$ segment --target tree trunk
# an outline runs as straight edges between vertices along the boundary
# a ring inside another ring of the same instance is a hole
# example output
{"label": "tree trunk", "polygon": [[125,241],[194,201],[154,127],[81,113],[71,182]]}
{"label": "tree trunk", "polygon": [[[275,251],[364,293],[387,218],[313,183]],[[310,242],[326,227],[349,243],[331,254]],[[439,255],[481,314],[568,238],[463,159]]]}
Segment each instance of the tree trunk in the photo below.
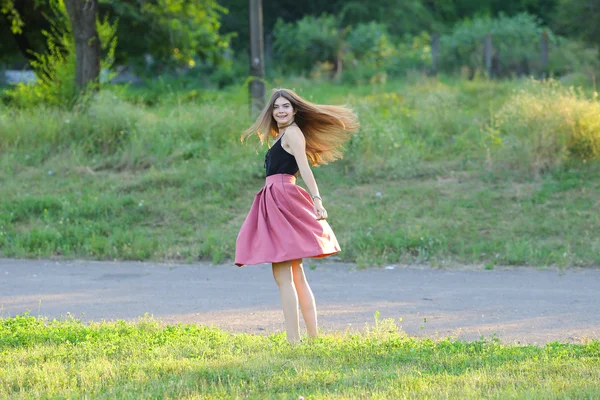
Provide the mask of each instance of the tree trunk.
{"label": "tree trunk", "polygon": [[250,71],[251,79],[249,87],[250,101],[250,112],[252,117],[257,117],[265,106],[265,85],[264,81],[265,73],[264,57],[263,24],[262,0],[249,0],[250,38]]}
{"label": "tree trunk", "polygon": [[342,76],[343,68],[343,54],[341,50],[339,50],[335,60],[335,69],[334,80],[340,80]]}
{"label": "tree trunk", "polygon": [[76,53],[76,86],[81,90],[85,90],[90,83],[97,83],[99,79],[100,71],[101,43],[96,28],[97,0],[65,0],[65,4],[71,23],[75,41]]}
{"label": "tree trunk", "polygon": [[431,47],[432,65],[432,69],[431,71],[434,76],[438,73],[438,64],[440,47],[439,40],[439,35],[436,31],[436,33],[433,33],[431,40]]}
{"label": "tree trunk", "polygon": [[489,32],[484,39],[484,65],[489,79],[493,79],[493,47],[492,36]]}
{"label": "tree trunk", "polygon": [[549,54],[549,47],[548,32],[544,29],[541,34],[541,69],[540,74],[543,80],[545,79],[547,74]]}

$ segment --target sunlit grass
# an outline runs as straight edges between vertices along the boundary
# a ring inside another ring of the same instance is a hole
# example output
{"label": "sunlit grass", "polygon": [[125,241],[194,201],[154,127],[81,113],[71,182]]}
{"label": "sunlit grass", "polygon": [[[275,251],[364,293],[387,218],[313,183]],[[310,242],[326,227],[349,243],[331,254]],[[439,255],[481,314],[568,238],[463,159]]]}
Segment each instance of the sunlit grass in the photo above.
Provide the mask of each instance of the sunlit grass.
{"label": "sunlit grass", "polygon": [[152,319],[144,318],[133,324],[122,321],[84,324],[76,320],[48,321],[27,316],[0,319],[0,397],[5,398],[141,398],[299,398],[440,398],[594,398],[600,395],[600,343],[596,341],[581,345],[551,343],[543,347],[502,345],[495,340],[485,339],[469,343],[450,339],[437,340],[408,338],[391,320],[377,321],[362,334],[342,333],[324,335],[294,347],[289,345],[282,334],[263,336],[231,333],[214,328],[194,325],[164,326]]}

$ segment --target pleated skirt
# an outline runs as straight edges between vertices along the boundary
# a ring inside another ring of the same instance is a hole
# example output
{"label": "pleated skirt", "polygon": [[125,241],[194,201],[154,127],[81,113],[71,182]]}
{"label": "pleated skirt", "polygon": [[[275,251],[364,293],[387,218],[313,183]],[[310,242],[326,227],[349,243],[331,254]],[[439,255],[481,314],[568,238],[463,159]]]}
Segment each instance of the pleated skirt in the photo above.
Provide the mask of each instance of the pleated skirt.
{"label": "pleated skirt", "polygon": [[314,210],[313,202],[308,192],[296,184],[296,176],[285,174],[278,174],[266,177],[266,184],[256,195],[251,208],[240,230],[236,242],[235,264],[239,266],[288,261],[304,258],[320,258],[332,255],[341,250],[338,242],[329,224],[324,220],[318,220]]}

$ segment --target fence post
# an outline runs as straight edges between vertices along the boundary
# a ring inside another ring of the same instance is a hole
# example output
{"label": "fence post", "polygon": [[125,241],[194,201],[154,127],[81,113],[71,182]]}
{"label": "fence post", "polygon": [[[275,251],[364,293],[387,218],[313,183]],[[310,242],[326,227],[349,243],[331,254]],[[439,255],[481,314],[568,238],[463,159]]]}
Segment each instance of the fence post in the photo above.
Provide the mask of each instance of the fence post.
{"label": "fence post", "polygon": [[437,74],[438,72],[439,48],[439,37],[438,33],[433,33],[432,37],[431,46],[432,68],[432,74]]}
{"label": "fence post", "polygon": [[541,31],[541,75],[542,79],[545,79],[547,75],[548,63],[549,48],[548,43],[548,34],[546,30]]}
{"label": "fence post", "polygon": [[493,50],[492,41],[492,37],[491,33],[488,33],[485,38],[484,49],[484,65],[489,79],[493,78],[492,73],[492,56]]}

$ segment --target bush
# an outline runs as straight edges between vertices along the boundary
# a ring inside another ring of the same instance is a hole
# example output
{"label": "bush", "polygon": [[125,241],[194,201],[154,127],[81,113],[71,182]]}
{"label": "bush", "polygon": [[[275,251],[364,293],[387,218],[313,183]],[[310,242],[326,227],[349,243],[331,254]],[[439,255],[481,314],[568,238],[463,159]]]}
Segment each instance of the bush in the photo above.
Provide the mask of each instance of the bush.
{"label": "bush", "polygon": [[309,73],[313,79],[330,78],[342,78],[344,82],[354,83],[373,82],[383,83],[386,79],[387,69],[393,56],[397,54],[394,45],[391,41],[385,25],[376,22],[360,23],[355,26],[342,27],[337,17],[323,15],[317,18],[309,16],[295,23],[286,24],[279,20],[274,28],[276,60],[297,73]]}
{"label": "bush", "polygon": [[372,22],[359,24],[349,32],[346,41],[347,48],[355,58],[360,59],[370,58],[375,62],[381,62],[387,58],[393,53],[394,49],[389,37],[386,26],[380,23]]}
{"label": "bush", "polygon": [[343,60],[344,65],[342,78],[344,82],[356,84],[365,83],[384,83],[387,78],[387,67],[395,52],[394,44],[390,41],[386,26],[379,23],[372,22],[367,23],[359,24],[349,32],[344,47],[346,51]]}
{"label": "bush", "polygon": [[549,63],[548,70],[552,72],[555,76],[582,75],[588,78],[580,84],[592,85],[595,76],[600,77],[600,56],[598,49],[586,47],[583,43],[558,37],[554,46],[549,52]]}
{"label": "bush", "polygon": [[528,88],[520,91],[507,101],[495,115],[487,129],[486,136],[487,145],[490,152],[490,161],[504,167],[516,168],[538,174],[555,168],[572,159],[580,159],[584,160],[600,158],[600,105],[596,92],[591,100],[581,92],[572,88],[565,88],[554,81],[545,82],[533,81]]}
{"label": "bush", "polygon": [[[457,24],[449,34],[440,37],[440,66],[447,71],[457,71],[465,65],[473,70],[484,70],[484,41],[487,34],[492,35],[494,53],[493,58],[493,68],[495,76],[508,76],[512,74],[524,75],[540,69],[540,40],[541,34],[544,29],[535,17],[525,13],[510,17],[502,15],[498,18],[478,18]],[[555,37],[551,32],[547,32],[550,43],[556,43]]]}
{"label": "bush", "polygon": [[273,32],[275,39],[273,44],[276,62],[286,66],[286,72],[307,73],[319,62],[328,62],[335,64],[340,53],[345,31],[340,29],[337,17],[330,15],[323,15],[319,17],[307,16],[294,23],[284,23],[281,19],[276,22]]}
{"label": "bush", "polygon": [[426,70],[431,68],[432,61],[431,54],[431,36],[426,32],[422,32],[421,34],[413,36],[407,36],[396,44],[396,50],[390,59],[386,68],[388,72],[391,76],[404,76],[408,71],[415,70]]}

